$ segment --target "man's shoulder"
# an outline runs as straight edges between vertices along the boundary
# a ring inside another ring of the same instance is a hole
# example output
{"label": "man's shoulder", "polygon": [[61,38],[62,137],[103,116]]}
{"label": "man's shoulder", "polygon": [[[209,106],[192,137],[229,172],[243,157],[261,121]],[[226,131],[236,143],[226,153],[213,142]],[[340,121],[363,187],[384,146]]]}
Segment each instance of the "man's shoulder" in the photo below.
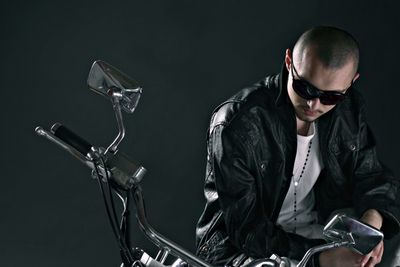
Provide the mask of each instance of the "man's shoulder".
{"label": "man's shoulder", "polygon": [[216,107],[213,112],[210,124],[210,130],[219,125],[228,125],[238,119],[245,117],[252,117],[257,116],[256,110],[267,111],[274,106],[278,93],[278,86],[279,74],[274,74],[264,78],[252,85],[244,88],[228,99]]}

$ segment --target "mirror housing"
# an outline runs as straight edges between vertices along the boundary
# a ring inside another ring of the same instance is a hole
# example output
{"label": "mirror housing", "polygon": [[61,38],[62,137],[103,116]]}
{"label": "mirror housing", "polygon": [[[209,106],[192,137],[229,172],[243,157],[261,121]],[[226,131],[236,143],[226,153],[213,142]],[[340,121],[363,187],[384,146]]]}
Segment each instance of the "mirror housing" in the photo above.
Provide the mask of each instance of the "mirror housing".
{"label": "mirror housing", "polygon": [[365,255],[372,251],[379,243],[383,240],[384,236],[382,232],[375,228],[351,217],[347,216],[343,214],[338,214],[334,216],[324,228],[323,233],[326,238],[331,241],[342,241],[351,237],[355,243],[348,247],[355,251],[361,254]]}
{"label": "mirror housing", "polygon": [[89,88],[95,92],[105,97],[110,98],[117,97],[122,108],[124,110],[128,113],[133,113],[139,101],[142,89],[138,83],[134,80],[116,68],[109,64],[100,60],[96,60],[92,65],[88,77],[87,83]]}

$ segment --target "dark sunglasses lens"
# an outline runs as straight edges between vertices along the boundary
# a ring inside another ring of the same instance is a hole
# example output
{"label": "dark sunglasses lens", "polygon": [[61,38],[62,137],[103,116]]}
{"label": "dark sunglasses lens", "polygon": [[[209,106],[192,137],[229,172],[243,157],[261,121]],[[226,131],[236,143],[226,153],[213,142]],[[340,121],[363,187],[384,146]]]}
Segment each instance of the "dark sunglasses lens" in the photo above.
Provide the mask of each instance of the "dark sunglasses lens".
{"label": "dark sunglasses lens", "polygon": [[312,90],[306,83],[300,80],[295,80],[294,78],[293,82],[293,86],[292,86],[295,92],[301,97],[308,100],[314,98],[318,96],[313,94],[312,94],[311,90]]}
{"label": "dark sunglasses lens", "polygon": [[344,100],[345,99],[345,95],[341,95],[337,94],[331,95],[327,94],[319,97],[320,98],[320,102],[325,105],[334,105]]}
{"label": "dark sunglasses lens", "polygon": [[318,97],[319,98],[321,103],[325,105],[334,105],[342,101],[346,98],[346,95],[336,93],[332,92],[318,93],[318,91],[309,84],[306,82],[299,80],[295,80],[294,78],[292,86],[295,92],[301,97],[307,100],[314,99]]}

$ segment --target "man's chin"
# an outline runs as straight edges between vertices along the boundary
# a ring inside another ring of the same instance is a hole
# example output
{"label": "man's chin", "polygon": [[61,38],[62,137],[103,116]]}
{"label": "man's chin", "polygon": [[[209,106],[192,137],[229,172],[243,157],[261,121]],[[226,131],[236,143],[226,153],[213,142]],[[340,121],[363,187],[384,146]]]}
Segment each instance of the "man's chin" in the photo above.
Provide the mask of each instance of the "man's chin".
{"label": "man's chin", "polygon": [[322,112],[317,110],[313,111],[311,111],[305,107],[303,106],[297,106],[295,110],[295,111],[297,118],[301,120],[302,121],[309,122],[313,122],[317,119],[322,115]]}
{"label": "man's chin", "polygon": [[297,111],[296,115],[298,119],[305,122],[309,122],[309,123],[313,122],[317,119],[318,119],[319,116],[308,116],[303,114],[299,114]]}

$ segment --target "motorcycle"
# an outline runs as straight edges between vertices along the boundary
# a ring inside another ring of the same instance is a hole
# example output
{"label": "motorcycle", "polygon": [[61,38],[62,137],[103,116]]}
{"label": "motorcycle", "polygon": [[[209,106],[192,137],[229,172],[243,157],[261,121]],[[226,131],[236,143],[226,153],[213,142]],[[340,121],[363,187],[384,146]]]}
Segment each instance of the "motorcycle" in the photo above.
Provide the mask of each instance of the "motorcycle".
{"label": "motorcycle", "polygon": [[[143,89],[137,82],[113,66],[103,61],[99,60],[93,63],[89,73],[87,82],[89,89],[110,100],[112,104],[118,127],[118,134],[108,147],[96,147],[60,123],[55,123],[47,130],[40,126],[36,127],[35,132],[61,147],[90,168],[92,177],[97,180],[102,193],[108,218],[119,247],[122,262],[121,267],[166,267],[165,261],[170,254],[176,258],[171,267],[182,267],[186,266],[207,267],[212,266],[156,231],[148,222],[146,214],[142,189],[140,184],[146,173],[146,169],[119,150],[119,146],[125,135],[125,130],[122,111],[132,114],[138,105]],[[286,267],[291,266],[304,267],[315,253],[338,247],[347,247],[363,255],[368,254],[383,238],[383,233],[376,229],[344,214],[336,214],[324,228],[323,235],[329,243],[314,247],[307,251],[300,262],[276,255],[263,259],[247,260],[244,266],[249,267]],[[130,222],[129,215],[132,199],[134,203],[136,215],[140,228],[144,233],[159,249],[156,256],[152,257],[140,248],[133,248],[129,233]],[[122,201],[123,213],[118,217],[113,198],[114,194]]]}

